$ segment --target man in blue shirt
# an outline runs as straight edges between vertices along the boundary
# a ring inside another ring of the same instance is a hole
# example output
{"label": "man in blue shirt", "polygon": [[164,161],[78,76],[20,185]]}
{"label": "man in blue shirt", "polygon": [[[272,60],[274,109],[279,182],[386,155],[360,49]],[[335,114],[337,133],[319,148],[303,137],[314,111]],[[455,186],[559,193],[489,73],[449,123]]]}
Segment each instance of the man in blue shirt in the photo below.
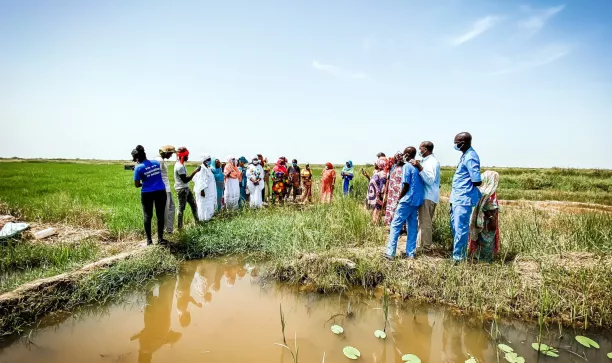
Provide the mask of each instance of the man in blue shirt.
{"label": "man in blue shirt", "polygon": [[481,195],[477,187],[481,185],[480,163],[479,156],[471,146],[472,141],[472,137],[467,131],[456,135],[454,141],[454,149],[463,153],[457,166],[452,183],[452,190],[450,199],[451,209],[451,228],[454,240],[453,259],[456,261],[460,261],[466,258],[470,219],[473,207],[477,205]]}
{"label": "man in blue shirt", "polygon": [[423,182],[419,174],[419,170],[408,162],[416,157],[416,148],[412,147],[407,147],[404,151],[403,157],[407,162],[403,167],[402,188],[393,219],[390,226],[390,231],[385,258],[392,260],[396,254],[397,243],[402,227],[406,222],[408,233],[406,251],[406,256],[414,259],[416,250],[416,243],[418,231],[418,221],[417,217],[419,207],[424,203],[424,189]]}

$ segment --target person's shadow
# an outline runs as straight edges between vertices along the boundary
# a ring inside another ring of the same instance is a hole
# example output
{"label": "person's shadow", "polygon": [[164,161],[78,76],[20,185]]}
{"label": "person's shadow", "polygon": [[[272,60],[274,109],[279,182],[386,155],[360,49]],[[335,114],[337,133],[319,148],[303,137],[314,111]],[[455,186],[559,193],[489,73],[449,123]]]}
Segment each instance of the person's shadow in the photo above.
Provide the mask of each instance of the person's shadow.
{"label": "person's shadow", "polygon": [[146,298],[146,305],[144,311],[144,327],[141,331],[130,338],[130,341],[139,340],[139,350],[138,363],[149,363],[152,359],[153,353],[166,344],[174,345],[181,337],[183,333],[171,331],[171,317],[174,295],[176,284],[176,276],[163,280],[157,292],[153,289],[148,292]]}

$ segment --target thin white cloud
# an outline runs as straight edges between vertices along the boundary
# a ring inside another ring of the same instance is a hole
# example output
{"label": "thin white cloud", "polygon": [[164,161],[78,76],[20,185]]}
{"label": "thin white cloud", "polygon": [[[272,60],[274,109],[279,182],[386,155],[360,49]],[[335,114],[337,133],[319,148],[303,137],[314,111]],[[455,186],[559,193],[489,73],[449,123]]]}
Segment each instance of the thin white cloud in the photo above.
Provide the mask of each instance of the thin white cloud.
{"label": "thin white cloud", "polygon": [[458,46],[470,41],[486,32],[498,23],[501,19],[501,17],[492,15],[487,16],[482,18],[473,23],[471,27],[467,32],[460,35],[456,37],[451,41],[454,46]]}
{"label": "thin white cloud", "polygon": [[558,5],[560,6],[551,7],[546,9],[540,10],[535,10],[527,6],[521,8],[521,10],[525,12],[530,13],[529,17],[523,20],[518,23],[519,28],[525,30],[530,36],[535,34],[541,30],[552,17],[564,10],[565,5]]}
{"label": "thin white cloud", "polygon": [[322,72],[328,73],[335,76],[342,78],[357,79],[369,79],[370,77],[368,74],[360,71],[356,71],[347,69],[334,65],[321,63],[316,60],[314,60],[311,65],[315,69]]}
{"label": "thin white cloud", "polygon": [[507,63],[506,67],[498,71],[492,73],[492,75],[499,75],[512,73],[516,73],[539,67],[541,67],[554,62],[570,54],[571,50],[570,46],[563,44],[557,45],[550,45],[517,61],[513,62],[506,58],[504,63]]}

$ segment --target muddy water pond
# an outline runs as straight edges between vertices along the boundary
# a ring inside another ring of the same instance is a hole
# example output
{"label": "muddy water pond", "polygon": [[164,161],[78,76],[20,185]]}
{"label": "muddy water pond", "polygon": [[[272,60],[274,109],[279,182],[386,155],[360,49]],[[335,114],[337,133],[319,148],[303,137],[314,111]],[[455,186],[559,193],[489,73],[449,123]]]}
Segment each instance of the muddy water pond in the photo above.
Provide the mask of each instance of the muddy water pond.
{"label": "muddy water pond", "polygon": [[[544,330],[542,342],[558,348],[558,359],[540,355],[530,346],[538,337],[538,327],[515,322],[501,322],[497,324],[458,314],[447,308],[398,302],[391,299],[388,310],[389,322],[384,340],[376,338],[373,332],[384,327],[384,312],[381,291],[370,292],[354,291],[344,294],[326,295],[298,291],[293,287],[260,282],[256,268],[238,260],[211,261],[211,260],[185,262],[179,276],[166,276],[140,292],[134,292],[120,303],[81,312],[41,328],[3,348],[0,352],[0,362],[46,363],[95,362],[103,363],[136,362],[176,363],[181,362],[294,362],[291,352],[278,344],[284,343],[281,329],[280,306],[284,312],[286,345],[294,351],[299,348],[297,362],[350,362],[342,351],[347,345],[357,348],[361,354],[357,361],[368,362],[401,362],[404,354],[414,354],[423,362],[464,362],[472,357],[478,362],[507,362],[497,343],[505,343],[527,362],[611,362],[606,356],[612,349],[611,332],[591,332],[585,334],[599,342],[600,349],[586,348],[578,344],[574,338],[577,332],[550,327]],[[337,335],[331,331],[332,324],[342,326],[344,333]]]}

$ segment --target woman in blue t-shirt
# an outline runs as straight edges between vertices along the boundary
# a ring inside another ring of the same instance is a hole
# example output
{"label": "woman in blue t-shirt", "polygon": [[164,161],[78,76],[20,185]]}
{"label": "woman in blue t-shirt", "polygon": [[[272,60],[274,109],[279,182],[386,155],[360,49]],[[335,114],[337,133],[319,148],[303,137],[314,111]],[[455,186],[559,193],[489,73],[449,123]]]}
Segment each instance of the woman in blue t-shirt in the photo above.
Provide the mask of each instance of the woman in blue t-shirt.
{"label": "woman in blue t-shirt", "polygon": [[134,170],[134,180],[136,188],[141,188],[141,201],[144,217],[144,227],[147,238],[147,246],[152,244],[151,228],[153,208],[155,206],[157,221],[158,244],[167,242],[163,237],[165,222],[165,208],[167,196],[166,197],[165,185],[162,178],[161,169],[159,162],[154,160],[148,160],[143,146],[139,145],[131,152],[134,161],[138,163]]}

